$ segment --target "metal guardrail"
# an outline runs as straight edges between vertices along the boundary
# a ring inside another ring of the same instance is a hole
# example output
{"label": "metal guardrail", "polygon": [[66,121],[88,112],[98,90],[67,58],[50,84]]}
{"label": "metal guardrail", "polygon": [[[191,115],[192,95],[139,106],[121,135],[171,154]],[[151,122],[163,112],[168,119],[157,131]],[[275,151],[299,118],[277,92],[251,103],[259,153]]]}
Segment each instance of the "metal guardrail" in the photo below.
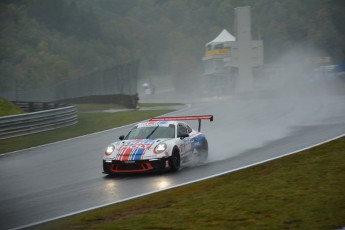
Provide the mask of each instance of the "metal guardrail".
{"label": "metal guardrail", "polygon": [[35,112],[44,110],[48,110],[65,107],[71,104],[47,102],[36,102],[18,101],[12,101],[12,103],[13,103],[24,111],[28,113],[31,112]]}
{"label": "metal guardrail", "polygon": [[17,115],[2,117],[0,117],[0,139],[4,139],[35,133],[53,129],[75,124],[78,122],[77,113],[77,109],[75,105],[65,107],[48,110]]}

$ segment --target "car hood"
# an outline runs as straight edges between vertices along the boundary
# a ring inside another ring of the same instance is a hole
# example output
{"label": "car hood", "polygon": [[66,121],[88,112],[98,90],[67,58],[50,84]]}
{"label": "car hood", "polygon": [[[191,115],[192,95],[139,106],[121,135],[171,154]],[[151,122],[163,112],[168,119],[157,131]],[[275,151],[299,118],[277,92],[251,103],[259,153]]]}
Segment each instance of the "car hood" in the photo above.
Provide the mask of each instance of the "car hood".
{"label": "car hood", "polygon": [[169,139],[136,139],[134,140],[126,140],[115,142],[114,145],[116,149],[113,154],[113,156],[115,160],[127,161],[133,161],[147,159],[158,158],[168,154],[167,153],[159,154],[154,153],[154,149],[158,144],[167,140]]}

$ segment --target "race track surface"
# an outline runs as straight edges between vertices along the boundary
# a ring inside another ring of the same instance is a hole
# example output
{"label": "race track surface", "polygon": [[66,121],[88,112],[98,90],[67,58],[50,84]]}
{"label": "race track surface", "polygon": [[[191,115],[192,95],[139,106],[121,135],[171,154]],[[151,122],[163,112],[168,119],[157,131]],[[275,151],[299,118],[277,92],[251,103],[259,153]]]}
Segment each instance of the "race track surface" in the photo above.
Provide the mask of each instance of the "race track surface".
{"label": "race track surface", "polygon": [[[129,130],[131,126],[111,130],[9,154],[0,157],[0,229],[15,228],[125,199],[143,194],[161,190],[250,165],[280,156],[343,135],[345,131],[345,94],[324,92],[319,94],[307,94],[297,95],[290,93],[276,95],[272,94],[239,95],[222,98],[210,98],[192,102],[190,107],[170,115],[199,115],[214,114],[214,122],[202,121],[202,131],[208,136],[210,149],[208,164],[185,168],[176,173],[166,173],[147,175],[109,177],[102,174],[102,155],[105,147]],[[197,123],[190,122],[193,127],[197,127]]]}

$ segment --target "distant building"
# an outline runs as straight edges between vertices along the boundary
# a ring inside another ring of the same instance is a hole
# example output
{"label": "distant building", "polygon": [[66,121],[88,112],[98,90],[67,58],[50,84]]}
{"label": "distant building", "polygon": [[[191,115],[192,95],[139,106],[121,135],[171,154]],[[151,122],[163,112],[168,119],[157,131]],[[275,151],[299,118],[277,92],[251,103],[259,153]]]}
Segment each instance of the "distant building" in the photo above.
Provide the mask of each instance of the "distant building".
{"label": "distant building", "polygon": [[263,44],[262,40],[252,40],[251,33],[251,24],[250,7],[239,7],[235,9],[235,24],[236,38],[225,29],[213,40],[205,44],[205,54],[203,58],[204,72],[205,91],[209,94],[223,95],[233,91],[242,92],[251,91],[253,86],[253,67],[258,67],[263,65]]}
{"label": "distant building", "polygon": [[228,90],[229,86],[234,85],[234,75],[236,70],[231,67],[225,65],[225,60],[231,57],[231,43],[235,42],[236,38],[232,35],[224,28],[223,31],[213,40],[209,42],[205,45],[205,55],[203,58],[205,82],[205,91],[208,93],[220,94],[224,94]]}

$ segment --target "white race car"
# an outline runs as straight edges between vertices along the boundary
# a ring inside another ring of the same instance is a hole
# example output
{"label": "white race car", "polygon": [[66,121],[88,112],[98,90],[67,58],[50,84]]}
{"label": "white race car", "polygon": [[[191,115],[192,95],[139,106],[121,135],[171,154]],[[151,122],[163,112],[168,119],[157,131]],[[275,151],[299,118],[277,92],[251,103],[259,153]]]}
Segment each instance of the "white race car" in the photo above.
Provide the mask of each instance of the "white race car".
{"label": "white race car", "polygon": [[[173,171],[177,171],[183,166],[196,159],[202,163],[206,161],[208,156],[208,143],[204,134],[200,132],[201,120],[205,119],[213,121],[213,115],[205,115],[201,116],[190,116],[168,117],[161,117],[153,118],[148,121],[136,124],[126,136],[122,135],[119,137],[120,141],[115,142],[109,145],[106,149],[103,158],[103,170],[105,174],[131,173],[134,172],[146,172],[169,169]],[[199,120],[199,126],[198,131],[194,130],[182,120]]]}

